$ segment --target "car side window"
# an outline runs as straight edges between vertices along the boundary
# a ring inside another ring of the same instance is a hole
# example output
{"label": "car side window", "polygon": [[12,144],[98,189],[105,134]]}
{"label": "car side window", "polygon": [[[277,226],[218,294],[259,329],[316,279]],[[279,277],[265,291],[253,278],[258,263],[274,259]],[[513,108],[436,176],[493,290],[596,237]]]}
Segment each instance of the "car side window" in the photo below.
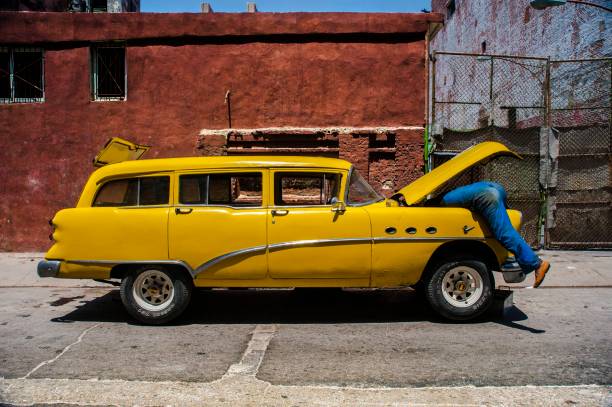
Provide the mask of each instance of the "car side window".
{"label": "car side window", "polygon": [[169,200],[169,177],[151,177],[139,178],[139,198],[138,205],[159,205],[168,204]]}
{"label": "car side window", "polygon": [[359,173],[356,169],[353,169],[350,175],[348,189],[348,203],[351,204],[361,205],[380,201],[384,199],[382,196],[377,193]]}
{"label": "car side window", "polygon": [[262,177],[261,173],[216,173],[214,174],[207,174],[181,175],[179,178],[179,203],[189,205],[224,205],[240,207],[262,206]]}
{"label": "car side window", "polygon": [[101,187],[97,194],[92,206],[99,207],[132,206],[164,205],[169,203],[169,176],[160,176],[158,177],[148,177],[113,180],[106,183]]}
{"label": "car side window", "polygon": [[207,204],[208,175],[203,175],[199,174],[197,175],[184,175],[180,176],[179,181],[180,186],[179,189],[179,202],[183,204]]}
{"label": "car side window", "polygon": [[279,172],[274,174],[274,185],[275,183],[274,197],[275,205],[283,206],[290,205],[328,205],[332,203],[332,198],[338,198],[341,175],[336,173],[302,172]]}

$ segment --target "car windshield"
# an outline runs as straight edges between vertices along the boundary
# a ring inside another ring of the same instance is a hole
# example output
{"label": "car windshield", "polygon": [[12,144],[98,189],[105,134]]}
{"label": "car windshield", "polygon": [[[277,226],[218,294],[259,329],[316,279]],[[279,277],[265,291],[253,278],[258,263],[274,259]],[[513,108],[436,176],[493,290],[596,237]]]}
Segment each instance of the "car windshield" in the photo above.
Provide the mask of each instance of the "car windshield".
{"label": "car windshield", "polygon": [[384,199],[382,196],[377,193],[359,173],[355,168],[353,168],[349,180],[348,198],[347,200],[349,204],[357,204],[361,205],[380,201]]}

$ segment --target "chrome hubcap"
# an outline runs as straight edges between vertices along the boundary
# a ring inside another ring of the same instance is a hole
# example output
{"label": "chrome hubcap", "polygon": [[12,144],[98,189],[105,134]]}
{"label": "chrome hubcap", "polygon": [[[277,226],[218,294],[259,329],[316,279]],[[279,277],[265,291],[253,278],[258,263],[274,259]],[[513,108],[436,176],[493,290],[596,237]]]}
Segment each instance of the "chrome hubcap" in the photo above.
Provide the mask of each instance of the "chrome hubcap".
{"label": "chrome hubcap", "polygon": [[158,270],[146,270],[138,275],[133,286],[133,291],[134,297],[139,306],[148,310],[157,311],[161,310],[168,306],[172,300],[174,295],[174,288],[171,280],[168,275]]}
{"label": "chrome hubcap", "polygon": [[444,297],[448,303],[456,307],[463,308],[471,306],[479,300],[483,292],[483,282],[481,277],[477,270],[467,266],[458,266],[447,271],[442,281],[442,292]]}

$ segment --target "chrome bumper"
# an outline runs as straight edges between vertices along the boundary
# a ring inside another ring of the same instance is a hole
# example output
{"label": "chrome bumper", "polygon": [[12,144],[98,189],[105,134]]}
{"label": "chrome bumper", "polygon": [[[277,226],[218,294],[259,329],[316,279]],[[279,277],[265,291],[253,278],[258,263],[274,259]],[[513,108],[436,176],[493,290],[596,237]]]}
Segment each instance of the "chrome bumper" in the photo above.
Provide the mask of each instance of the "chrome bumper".
{"label": "chrome bumper", "polygon": [[60,269],[61,262],[56,260],[43,260],[38,263],[37,270],[39,277],[57,277]]}

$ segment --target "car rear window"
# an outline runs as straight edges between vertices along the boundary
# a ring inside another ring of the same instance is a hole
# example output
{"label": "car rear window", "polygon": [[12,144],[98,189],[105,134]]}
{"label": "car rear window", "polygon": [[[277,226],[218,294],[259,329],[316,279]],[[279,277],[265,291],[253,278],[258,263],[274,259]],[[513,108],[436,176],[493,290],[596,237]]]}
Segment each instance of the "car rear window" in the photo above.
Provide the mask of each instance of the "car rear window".
{"label": "car rear window", "polygon": [[158,177],[149,177],[122,179],[110,181],[104,184],[99,190],[93,203],[93,206],[101,207],[128,206],[140,206],[161,205],[168,204],[169,200],[169,176],[160,176]]}
{"label": "car rear window", "polygon": [[216,173],[214,174],[203,174],[183,175],[179,177],[179,203],[187,205],[223,205],[245,207],[262,205],[262,177],[261,173]]}

